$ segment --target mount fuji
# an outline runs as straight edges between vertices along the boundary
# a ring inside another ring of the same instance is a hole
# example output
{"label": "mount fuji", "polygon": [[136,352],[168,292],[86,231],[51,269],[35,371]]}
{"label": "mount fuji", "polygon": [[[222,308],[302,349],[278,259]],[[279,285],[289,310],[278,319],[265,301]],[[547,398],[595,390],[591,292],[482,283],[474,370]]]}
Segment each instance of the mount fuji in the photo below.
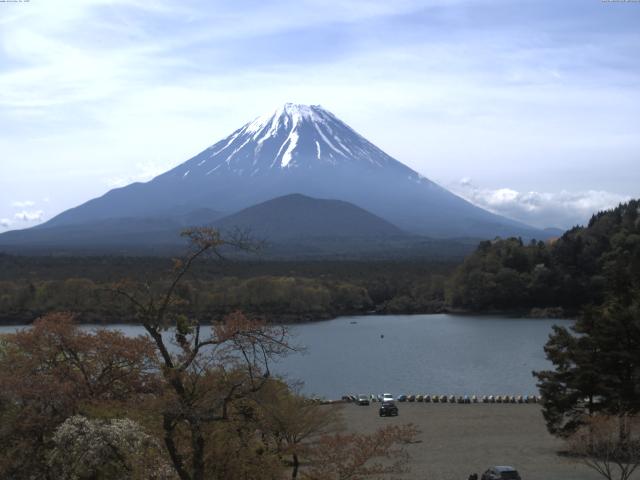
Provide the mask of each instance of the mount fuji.
{"label": "mount fuji", "polygon": [[[61,213],[44,224],[21,232],[9,232],[14,240],[29,241],[54,230],[61,231],[66,228],[76,231],[84,226],[127,223],[133,225],[150,221],[183,224],[186,217],[194,224],[214,222],[222,217],[275,198],[293,194],[299,194],[318,199],[332,199],[350,203],[407,233],[438,238],[460,237],[483,238],[516,235],[528,238],[546,238],[545,232],[484,210],[455,195],[382,151],[323,107],[287,103],[269,114],[256,118],[187,161],[145,183],[136,183],[110,191],[104,195]],[[8,235],[0,235],[0,245],[9,240]],[[199,218],[196,212],[208,212]]]}

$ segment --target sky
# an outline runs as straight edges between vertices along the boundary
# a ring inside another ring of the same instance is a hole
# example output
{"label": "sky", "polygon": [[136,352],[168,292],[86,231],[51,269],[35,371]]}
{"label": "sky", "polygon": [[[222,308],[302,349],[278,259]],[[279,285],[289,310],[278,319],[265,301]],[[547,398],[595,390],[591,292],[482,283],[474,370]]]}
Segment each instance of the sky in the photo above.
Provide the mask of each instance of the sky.
{"label": "sky", "polygon": [[322,105],[389,154],[434,181],[486,209],[541,227],[568,227],[586,222],[592,213],[640,195],[640,1],[588,0],[383,0],[194,1],[91,0],[0,1],[0,231],[33,226],[115,187],[146,180],[183,162],[247,122],[288,102]]}

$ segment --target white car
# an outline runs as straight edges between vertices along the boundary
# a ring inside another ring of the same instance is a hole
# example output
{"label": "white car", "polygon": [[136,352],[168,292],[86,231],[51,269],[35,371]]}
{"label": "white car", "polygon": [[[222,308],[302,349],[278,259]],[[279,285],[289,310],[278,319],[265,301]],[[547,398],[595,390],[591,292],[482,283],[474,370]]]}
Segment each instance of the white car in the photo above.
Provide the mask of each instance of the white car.
{"label": "white car", "polygon": [[384,393],[382,397],[383,397],[382,400],[383,402],[394,401],[394,398],[392,394],[388,393]]}

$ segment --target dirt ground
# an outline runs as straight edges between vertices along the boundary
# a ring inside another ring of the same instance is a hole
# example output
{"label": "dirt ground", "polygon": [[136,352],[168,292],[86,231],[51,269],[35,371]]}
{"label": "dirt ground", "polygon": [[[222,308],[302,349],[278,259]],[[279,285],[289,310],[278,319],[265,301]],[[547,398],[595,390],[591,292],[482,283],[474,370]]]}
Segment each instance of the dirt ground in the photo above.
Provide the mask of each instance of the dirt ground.
{"label": "dirt ground", "polygon": [[[368,432],[390,423],[413,423],[420,429],[419,442],[408,446],[411,457],[410,472],[395,478],[423,480],[467,480],[470,473],[478,473],[479,477],[491,465],[510,465],[518,470],[523,480],[595,480],[603,478],[587,467],[556,454],[564,444],[547,433],[539,405],[530,404],[455,404],[399,403],[399,417],[379,417],[377,402],[369,406],[345,405],[343,409],[347,430],[352,431]],[[638,472],[632,479],[640,479]]]}

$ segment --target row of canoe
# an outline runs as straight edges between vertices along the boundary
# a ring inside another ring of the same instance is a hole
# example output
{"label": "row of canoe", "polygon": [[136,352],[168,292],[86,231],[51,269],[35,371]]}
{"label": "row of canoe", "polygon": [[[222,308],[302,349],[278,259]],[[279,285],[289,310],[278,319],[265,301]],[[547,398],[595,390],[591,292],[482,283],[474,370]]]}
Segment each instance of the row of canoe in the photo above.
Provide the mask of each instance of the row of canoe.
{"label": "row of canoe", "polygon": [[[396,398],[397,401],[402,402],[444,403],[456,403],[460,404],[483,403],[510,403],[514,404],[535,403],[540,403],[541,397],[534,395],[488,395],[478,396],[474,395],[470,396],[466,395],[441,395],[419,394],[417,395],[401,395]],[[344,395],[341,400],[348,402],[358,402],[358,395]],[[378,402],[382,401],[382,396],[372,394],[367,396],[371,402]]]}

